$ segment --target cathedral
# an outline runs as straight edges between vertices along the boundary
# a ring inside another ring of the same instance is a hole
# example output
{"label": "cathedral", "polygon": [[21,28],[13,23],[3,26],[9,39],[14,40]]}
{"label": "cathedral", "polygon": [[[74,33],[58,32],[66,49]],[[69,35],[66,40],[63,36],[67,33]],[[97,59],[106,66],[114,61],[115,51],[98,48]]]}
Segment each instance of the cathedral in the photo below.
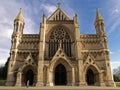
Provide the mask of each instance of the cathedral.
{"label": "cathedral", "polygon": [[109,52],[107,40],[107,36],[105,30],[104,24],[104,20],[98,10],[96,11],[96,15],[95,19],[94,24],[96,30],[96,34],[81,34],[80,32],[80,28],[78,22],[78,17],[76,13],[72,19],[61,9],[60,3],[58,3],[58,6],[55,12],[48,18],[43,14],[42,17],[38,34],[23,34],[24,27],[25,23],[24,19],[21,8],[17,16],[14,21],[14,27],[13,32],[11,38],[11,42],[10,57],[8,69],[6,85],[9,86],[25,86],[28,80],[29,80],[29,85],[38,87],[41,86],[56,86],[60,85],[65,86],[110,86],[114,87],[115,85],[112,74],[111,69]]}

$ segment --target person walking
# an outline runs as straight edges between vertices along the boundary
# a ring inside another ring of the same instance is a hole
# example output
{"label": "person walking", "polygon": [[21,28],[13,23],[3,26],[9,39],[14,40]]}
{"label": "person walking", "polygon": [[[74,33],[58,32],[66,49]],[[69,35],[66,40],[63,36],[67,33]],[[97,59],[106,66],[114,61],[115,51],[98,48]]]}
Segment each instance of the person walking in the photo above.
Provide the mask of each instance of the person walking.
{"label": "person walking", "polygon": [[29,80],[27,80],[27,89],[29,86]]}

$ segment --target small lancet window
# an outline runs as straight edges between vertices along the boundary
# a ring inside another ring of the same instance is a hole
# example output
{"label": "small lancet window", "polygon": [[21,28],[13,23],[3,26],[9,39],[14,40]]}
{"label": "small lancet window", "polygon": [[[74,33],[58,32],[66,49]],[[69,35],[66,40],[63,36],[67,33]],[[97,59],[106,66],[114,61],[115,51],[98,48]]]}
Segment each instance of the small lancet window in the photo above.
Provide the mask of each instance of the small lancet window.
{"label": "small lancet window", "polygon": [[17,21],[16,26],[16,31],[18,31],[18,29],[19,23]]}

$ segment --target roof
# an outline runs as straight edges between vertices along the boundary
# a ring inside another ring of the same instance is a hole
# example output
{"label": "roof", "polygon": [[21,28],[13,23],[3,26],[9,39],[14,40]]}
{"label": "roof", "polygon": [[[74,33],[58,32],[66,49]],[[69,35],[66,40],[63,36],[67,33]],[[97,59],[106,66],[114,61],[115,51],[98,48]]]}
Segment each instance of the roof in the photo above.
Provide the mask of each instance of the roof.
{"label": "roof", "polygon": [[103,20],[102,16],[101,15],[98,10],[97,8],[96,13],[96,17],[95,22],[99,20]]}
{"label": "roof", "polygon": [[22,9],[20,7],[20,10],[16,18],[14,19],[16,20],[20,20],[24,22],[24,18],[22,14]]}
{"label": "roof", "polygon": [[58,7],[56,11],[47,19],[50,20],[57,20],[55,21],[60,20],[70,20],[69,16],[61,9],[60,4],[61,3],[58,3]]}

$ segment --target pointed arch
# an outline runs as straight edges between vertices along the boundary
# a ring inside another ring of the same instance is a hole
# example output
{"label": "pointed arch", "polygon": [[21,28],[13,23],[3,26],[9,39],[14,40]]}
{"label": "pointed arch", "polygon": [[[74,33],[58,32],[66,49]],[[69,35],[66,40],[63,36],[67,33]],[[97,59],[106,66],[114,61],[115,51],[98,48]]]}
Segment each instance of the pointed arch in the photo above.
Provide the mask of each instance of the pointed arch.
{"label": "pointed arch", "polygon": [[63,64],[67,70],[68,71],[73,67],[71,63],[67,60],[63,58],[56,58],[50,62],[50,67],[49,65],[50,71],[54,71],[56,66],[59,64]]}
{"label": "pointed arch", "polygon": [[28,64],[24,64],[24,65],[20,67],[18,71],[22,73],[21,80],[22,86],[25,86],[28,79],[30,81],[30,85],[33,86],[36,84],[37,78],[37,66],[36,65]]}
{"label": "pointed arch", "polygon": [[91,55],[87,55],[89,56],[87,57],[85,62],[84,63],[84,68],[85,72],[88,68],[89,66],[90,68],[90,66],[95,68],[96,70],[94,71],[98,71],[100,73],[101,72],[93,57]]}
{"label": "pointed arch", "polygon": [[101,71],[97,64],[96,63],[95,59],[94,61],[94,56],[93,58],[91,54],[89,54],[86,59],[84,63],[84,68],[85,74],[84,72],[85,76],[86,84],[89,85],[95,85],[93,86],[98,85],[96,86],[100,85],[100,75]]}
{"label": "pointed arch", "polygon": [[55,67],[54,74],[54,84],[57,85],[66,85],[67,83],[67,74],[65,66],[63,64],[59,64]]}
{"label": "pointed arch", "polygon": [[85,77],[87,85],[95,85],[93,86],[98,85],[99,85],[100,82],[99,77],[100,70],[99,69],[96,65],[90,65],[86,67],[85,73]]}
{"label": "pointed arch", "polygon": [[[53,85],[57,85],[55,84],[55,79],[57,78],[55,76],[56,67],[60,65],[64,66],[65,69],[64,69],[65,72],[63,72],[65,77],[66,76],[66,78],[64,79],[65,81],[64,81],[64,85],[67,85],[68,84],[70,85],[72,83],[72,68],[74,68],[73,65],[67,60],[63,58],[56,58],[50,62],[50,66],[49,66],[49,74],[50,74],[49,79],[50,79],[50,83],[52,87]],[[62,73],[61,71],[60,73]],[[51,76],[51,77],[50,77]]]}
{"label": "pointed arch", "polygon": [[72,32],[68,29],[70,28],[62,24],[58,24],[54,26],[50,28],[51,29],[47,31],[46,34],[46,39],[49,40],[49,38],[52,32],[57,29],[60,28],[61,28],[66,32],[69,34],[71,40],[74,41],[74,36],[73,32]]}
{"label": "pointed arch", "polygon": [[62,25],[58,25],[54,27],[50,30],[48,31],[50,32],[47,32],[46,36],[48,44],[48,53],[49,51],[48,56],[49,58],[53,57],[58,49],[60,43],[61,41],[62,47],[67,55],[67,56],[71,57],[72,55],[71,50],[72,46],[71,46],[73,38],[71,37],[74,37],[70,35],[73,35],[68,32],[69,29]]}

